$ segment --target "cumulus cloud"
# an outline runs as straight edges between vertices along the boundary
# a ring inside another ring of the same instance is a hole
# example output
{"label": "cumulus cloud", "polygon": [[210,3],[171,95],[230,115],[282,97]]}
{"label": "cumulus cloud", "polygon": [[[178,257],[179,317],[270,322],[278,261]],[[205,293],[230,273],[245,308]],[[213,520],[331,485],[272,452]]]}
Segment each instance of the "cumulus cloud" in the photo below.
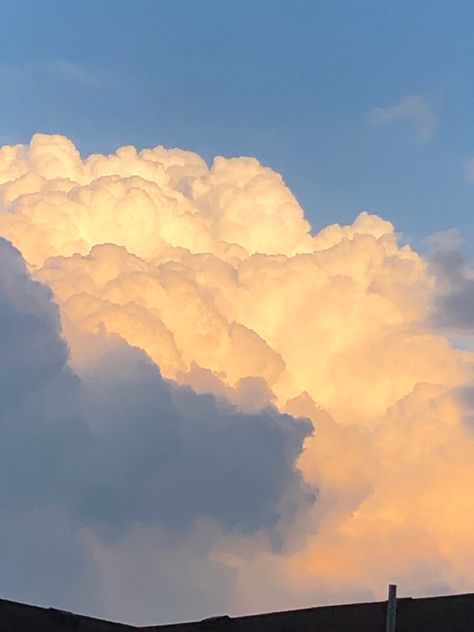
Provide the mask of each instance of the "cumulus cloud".
{"label": "cumulus cloud", "polygon": [[417,135],[420,140],[427,141],[431,139],[437,124],[437,117],[432,107],[426,99],[419,95],[410,95],[403,98],[398,102],[392,105],[385,107],[375,107],[370,110],[369,116],[371,121],[377,125],[384,125],[394,123],[409,123],[413,125]]}
{"label": "cumulus cloud", "polygon": [[[27,262],[28,273],[18,254],[3,244],[19,273],[5,272],[4,322],[24,323],[1,382],[9,395],[8,422],[3,429],[9,466],[0,490],[10,499],[8,524],[19,524],[19,507],[39,506],[41,525],[59,510],[58,528],[70,537],[78,582],[89,576],[95,599],[85,590],[73,589],[84,609],[144,622],[200,616],[218,611],[241,612],[383,596],[387,581],[397,581],[412,594],[467,589],[472,578],[469,529],[474,513],[469,484],[473,474],[474,450],[470,419],[473,354],[455,347],[445,331],[450,323],[432,317],[442,300],[470,277],[466,265],[455,260],[441,268],[398,242],[391,222],[362,212],[350,226],[330,225],[314,236],[303,211],[279,175],[252,158],[215,159],[209,167],[199,155],[178,149],[122,147],[114,155],[82,157],[68,138],[38,135],[28,144],[0,148],[0,233],[15,245]],[[54,586],[44,569],[41,592],[36,599],[53,598]],[[186,596],[186,605],[172,600],[176,590]],[[64,341],[50,292],[58,305]],[[160,587],[161,602],[150,585]]]}

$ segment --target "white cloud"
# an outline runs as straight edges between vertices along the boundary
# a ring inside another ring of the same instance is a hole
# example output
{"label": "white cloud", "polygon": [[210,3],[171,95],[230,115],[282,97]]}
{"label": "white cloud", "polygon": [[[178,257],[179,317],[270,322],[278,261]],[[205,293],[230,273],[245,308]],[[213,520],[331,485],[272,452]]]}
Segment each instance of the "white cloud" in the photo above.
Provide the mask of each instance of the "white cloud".
{"label": "white cloud", "polygon": [[398,102],[385,108],[381,107],[376,107],[371,109],[369,115],[371,121],[377,125],[384,125],[392,123],[411,123],[414,127],[417,135],[420,140],[427,141],[431,139],[437,124],[437,117],[432,107],[428,101],[419,95],[409,95]]}

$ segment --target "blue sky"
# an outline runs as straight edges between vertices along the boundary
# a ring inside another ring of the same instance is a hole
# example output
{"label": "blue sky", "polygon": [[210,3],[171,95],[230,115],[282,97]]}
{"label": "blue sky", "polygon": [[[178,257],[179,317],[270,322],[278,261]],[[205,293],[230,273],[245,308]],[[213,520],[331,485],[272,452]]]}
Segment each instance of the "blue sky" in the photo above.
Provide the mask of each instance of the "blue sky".
{"label": "blue sky", "polygon": [[27,142],[35,131],[64,133],[75,140],[82,152],[111,151],[122,144],[179,146],[197,151],[209,160],[214,155],[252,155],[282,173],[316,228],[335,221],[348,222],[361,210],[376,212],[394,221],[398,230],[416,244],[425,235],[457,226],[469,243],[474,235],[473,203],[474,185],[466,177],[465,164],[474,154],[474,4],[468,1],[382,0],[334,1],[226,0],[0,0],[0,142],[7,143]]}

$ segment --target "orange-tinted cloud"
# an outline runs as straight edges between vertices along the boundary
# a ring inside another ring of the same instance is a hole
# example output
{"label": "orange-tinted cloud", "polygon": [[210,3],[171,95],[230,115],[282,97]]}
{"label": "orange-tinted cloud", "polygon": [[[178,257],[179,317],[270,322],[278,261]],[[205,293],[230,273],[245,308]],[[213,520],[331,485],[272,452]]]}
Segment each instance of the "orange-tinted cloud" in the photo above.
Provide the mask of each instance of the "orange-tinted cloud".
{"label": "orange-tinted cloud", "polygon": [[[473,354],[454,347],[432,317],[439,278],[410,246],[399,246],[393,225],[378,216],[361,213],[351,226],[332,225],[313,236],[300,206],[279,175],[250,158],[216,158],[211,168],[196,154],[180,150],[120,148],[113,156],[94,155],[83,161],[72,143],[63,137],[37,135],[29,147],[3,147],[0,152],[0,232],[20,249],[35,277],[50,286],[61,311],[64,330],[72,351],[72,366],[81,374],[94,357],[97,337],[120,338],[146,352],[165,377],[231,401],[249,412],[269,405],[313,420],[316,432],[308,438],[297,463],[308,485],[319,493],[315,505],[304,504],[276,533],[245,535],[220,532],[202,549],[202,557],[228,569],[233,578],[233,611],[283,607],[383,595],[387,581],[398,581],[405,592],[418,593],[466,589],[474,579],[468,541],[474,510],[469,486],[474,474],[474,442],[468,425],[469,399],[458,396],[471,382]],[[121,559],[125,573],[132,555],[144,555],[128,534],[123,542],[96,548],[103,563],[114,565],[114,573],[104,572],[112,583]],[[110,588],[110,608],[121,608]],[[147,531],[145,540],[152,542],[161,538]]]}

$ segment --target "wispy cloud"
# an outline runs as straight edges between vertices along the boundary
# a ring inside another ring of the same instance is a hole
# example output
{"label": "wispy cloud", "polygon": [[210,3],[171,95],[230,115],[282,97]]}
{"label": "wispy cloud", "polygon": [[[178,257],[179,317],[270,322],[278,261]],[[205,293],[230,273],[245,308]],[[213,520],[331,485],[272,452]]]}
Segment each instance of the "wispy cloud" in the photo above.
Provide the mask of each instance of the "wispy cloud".
{"label": "wispy cloud", "polygon": [[80,86],[89,87],[95,87],[101,84],[101,79],[96,71],[93,71],[84,65],[67,60],[57,59],[50,60],[34,61],[21,64],[0,64],[0,78],[4,81],[21,81],[25,80],[30,81],[32,77],[50,77]]}
{"label": "wispy cloud", "polygon": [[474,158],[471,158],[466,161],[465,166],[465,174],[466,178],[469,182],[474,183]]}
{"label": "wispy cloud", "polygon": [[427,141],[431,139],[437,124],[437,118],[433,109],[427,100],[418,95],[410,95],[405,97],[395,104],[384,107],[375,107],[370,110],[369,115],[371,122],[377,125],[384,125],[394,123],[408,123],[413,125],[418,138],[423,141]]}
{"label": "wispy cloud", "polygon": [[431,252],[436,252],[457,251],[463,246],[464,242],[463,236],[460,230],[456,228],[452,228],[434,233],[428,236],[423,239],[423,245]]}
{"label": "wispy cloud", "polygon": [[65,60],[54,60],[48,63],[50,71],[55,72],[66,80],[86,86],[98,86],[99,80],[97,73],[92,71],[84,65]]}

